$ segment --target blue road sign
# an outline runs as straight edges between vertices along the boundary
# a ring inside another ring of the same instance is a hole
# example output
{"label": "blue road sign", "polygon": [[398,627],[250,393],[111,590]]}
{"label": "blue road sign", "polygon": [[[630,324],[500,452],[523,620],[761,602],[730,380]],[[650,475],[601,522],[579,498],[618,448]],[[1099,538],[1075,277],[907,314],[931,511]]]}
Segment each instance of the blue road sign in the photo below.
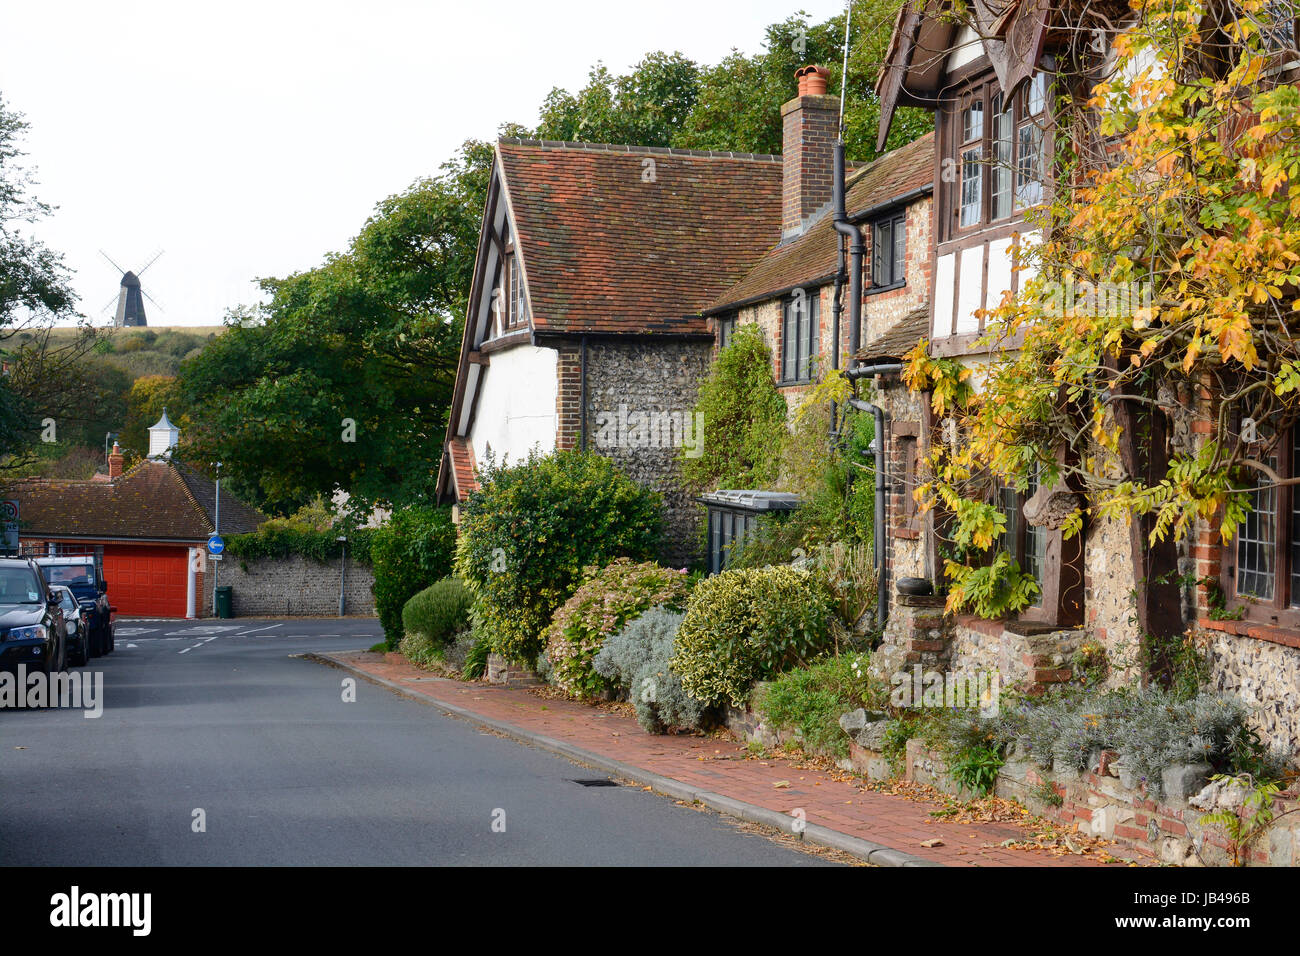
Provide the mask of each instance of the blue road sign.
{"label": "blue road sign", "polygon": [[214,534],[208,539],[207,546],[210,553],[214,555],[220,555],[224,550],[224,542],[221,536]]}

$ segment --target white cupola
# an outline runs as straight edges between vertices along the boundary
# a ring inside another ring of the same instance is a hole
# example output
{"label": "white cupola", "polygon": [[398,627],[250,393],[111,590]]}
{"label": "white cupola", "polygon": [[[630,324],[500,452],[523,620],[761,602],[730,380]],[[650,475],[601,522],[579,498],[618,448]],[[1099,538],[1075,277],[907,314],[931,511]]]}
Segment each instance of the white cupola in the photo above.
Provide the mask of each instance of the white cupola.
{"label": "white cupola", "polygon": [[148,458],[165,458],[170,457],[170,452],[178,443],[179,431],[168,418],[165,406],[158,422],[149,428],[149,447]]}

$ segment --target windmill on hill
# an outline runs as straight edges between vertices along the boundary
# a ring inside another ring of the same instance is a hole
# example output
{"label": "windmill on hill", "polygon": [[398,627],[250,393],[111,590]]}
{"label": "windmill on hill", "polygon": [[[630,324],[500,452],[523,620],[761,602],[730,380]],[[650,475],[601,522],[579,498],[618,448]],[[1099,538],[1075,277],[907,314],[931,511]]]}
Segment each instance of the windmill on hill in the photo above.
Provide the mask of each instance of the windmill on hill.
{"label": "windmill on hill", "polygon": [[[144,291],[141,285],[140,276],[163,254],[160,250],[138,273],[128,270],[124,270],[105,253],[101,249],[101,255],[116,269],[122,273],[119,293],[116,298],[117,306],[114,322],[115,327],[133,327],[146,326],[147,322],[144,304],[145,297],[161,310],[161,305]],[[103,308],[105,312],[112,301]]]}

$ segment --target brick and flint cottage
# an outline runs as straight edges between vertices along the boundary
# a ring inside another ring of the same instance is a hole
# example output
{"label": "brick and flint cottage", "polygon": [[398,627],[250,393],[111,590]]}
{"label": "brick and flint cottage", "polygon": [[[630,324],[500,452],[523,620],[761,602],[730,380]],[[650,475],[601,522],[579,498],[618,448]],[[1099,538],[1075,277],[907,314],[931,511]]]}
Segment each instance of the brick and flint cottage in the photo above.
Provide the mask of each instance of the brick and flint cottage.
{"label": "brick and flint cottage", "polygon": [[[988,621],[970,615],[942,616],[942,599],[893,595],[897,605],[873,666],[886,671],[920,660],[929,668],[996,671],[1004,684],[1044,685],[1067,678],[1069,657],[1085,643],[1100,643],[1114,661],[1132,660],[1144,633],[1197,634],[1207,651],[1211,686],[1236,694],[1255,710],[1262,737],[1268,742],[1300,748],[1300,575],[1299,496],[1291,486],[1262,486],[1252,496],[1252,516],[1233,541],[1224,544],[1213,523],[1201,521],[1191,541],[1150,543],[1148,522],[1085,517],[1082,533],[1073,537],[1027,519],[1026,504],[1039,488],[1032,473],[1025,492],[1001,485],[992,493],[1008,524],[997,545],[1035,576],[1042,590],[1034,605],[1007,620]],[[936,128],[932,159],[934,218],[930,239],[931,291],[923,331],[932,353],[978,369],[1001,351],[1015,352],[1020,339],[988,340],[985,313],[1029,282],[1034,270],[1018,254],[1038,236],[1025,217],[1049,195],[1054,151],[1053,92],[1063,84],[1090,89],[1095,77],[1067,74],[1062,46],[1076,33],[1066,11],[1032,0],[996,7],[978,1],[959,12],[946,0],[912,0],[900,10],[877,89],[881,99],[880,143],[884,142],[897,106],[932,109]],[[1194,454],[1213,430],[1214,396],[1204,389],[1199,395],[1179,395],[1170,414],[1153,414],[1137,467],[1159,475],[1172,454]],[[921,576],[939,580],[942,544],[931,513],[918,523],[922,547],[894,538],[893,560]],[[1300,473],[1300,442],[1286,433],[1259,454],[1273,457],[1282,476]],[[928,399],[914,409],[920,453],[926,454],[948,424],[934,420]],[[1132,15],[1125,4],[1108,9],[1116,26],[1096,34],[1108,43]],[[1273,69],[1277,79],[1294,79],[1295,62]],[[1294,29],[1280,30],[1286,48],[1294,49]],[[869,360],[881,354],[868,347],[858,357]],[[1210,615],[1215,594],[1225,607]],[[882,351],[895,356],[906,343]]]}
{"label": "brick and flint cottage", "polygon": [[678,486],[676,456],[697,447],[703,436],[693,413],[698,384],[706,373],[714,345],[713,331],[701,312],[779,239],[782,167],[777,156],[503,139],[496,148],[438,486],[440,500],[458,502],[476,488],[476,471],[487,460],[518,462],[534,450],[587,449],[611,456],[628,475],[664,495],[668,543],[664,559],[683,564],[695,551],[698,507]]}

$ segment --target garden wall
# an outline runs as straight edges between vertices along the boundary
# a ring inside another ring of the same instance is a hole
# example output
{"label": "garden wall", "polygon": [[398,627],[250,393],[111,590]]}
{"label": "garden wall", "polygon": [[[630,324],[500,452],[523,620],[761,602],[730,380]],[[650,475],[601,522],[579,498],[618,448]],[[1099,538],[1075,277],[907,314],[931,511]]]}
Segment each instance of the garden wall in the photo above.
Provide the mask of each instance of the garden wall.
{"label": "garden wall", "polygon": [[[324,564],[305,557],[243,559],[229,555],[220,564],[218,586],[232,586],[233,614],[237,617],[278,615],[313,617],[333,617],[338,615],[341,570],[339,560]],[[345,587],[345,611],[346,615],[371,616],[375,613],[372,569],[349,559],[346,564]]]}
{"label": "garden wall", "polygon": [[[1017,800],[1034,813],[1093,837],[1112,840],[1155,857],[1159,862],[1187,866],[1232,864],[1231,844],[1225,831],[1217,825],[1203,826],[1199,821],[1207,812],[1231,807],[1240,794],[1208,781],[1208,767],[1199,765],[1168,768],[1164,775],[1165,796],[1155,800],[1140,782],[1128,777],[1109,751],[1094,755],[1089,771],[1044,769],[1014,753],[999,771],[996,795]],[[1300,866],[1300,811],[1300,800],[1294,794],[1274,800],[1275,823],[1248,844],[1241,857],[1250,865]],[[906,778],[956,795],[960,788],[948,777],[943,759],[918,740],[908,741]]]}

